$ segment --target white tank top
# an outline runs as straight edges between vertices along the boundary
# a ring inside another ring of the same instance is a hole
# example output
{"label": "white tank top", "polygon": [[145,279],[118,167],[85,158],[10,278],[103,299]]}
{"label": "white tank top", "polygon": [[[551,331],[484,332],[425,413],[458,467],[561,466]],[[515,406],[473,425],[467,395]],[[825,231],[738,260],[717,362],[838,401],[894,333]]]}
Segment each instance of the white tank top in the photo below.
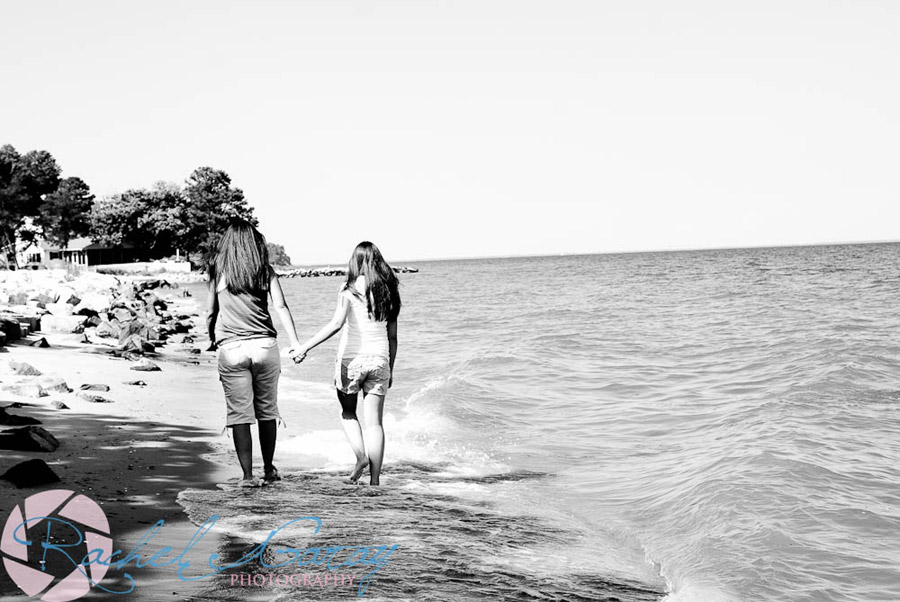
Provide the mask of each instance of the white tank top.
{"label": "white tank top", "polygon": [[368,315],[367,304],[366,300],[355,295],[350,290],[344,290],[340,294],[349,301],[348,315],[342,330],[338,351],[338,358],[342,360],[349,360],[355,357],[364,355],[381,357],[389,360],[389,347],[387,333],[387,322],[375,320]]}

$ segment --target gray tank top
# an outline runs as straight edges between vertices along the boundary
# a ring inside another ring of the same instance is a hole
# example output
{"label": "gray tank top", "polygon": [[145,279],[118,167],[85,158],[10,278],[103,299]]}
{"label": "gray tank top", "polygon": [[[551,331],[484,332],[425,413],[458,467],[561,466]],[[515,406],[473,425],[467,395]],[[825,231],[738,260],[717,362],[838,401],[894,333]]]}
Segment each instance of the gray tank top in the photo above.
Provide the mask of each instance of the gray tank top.
{"label": "gray tank top", "polygon": [[221,345],[235,340],[273,337],[277,336],[271,316],[268,310],[268,294],[265,290],[255,294],[248,293],[232,294],[226,289],[217,291],[219,311],[215,326],[216,345]]}

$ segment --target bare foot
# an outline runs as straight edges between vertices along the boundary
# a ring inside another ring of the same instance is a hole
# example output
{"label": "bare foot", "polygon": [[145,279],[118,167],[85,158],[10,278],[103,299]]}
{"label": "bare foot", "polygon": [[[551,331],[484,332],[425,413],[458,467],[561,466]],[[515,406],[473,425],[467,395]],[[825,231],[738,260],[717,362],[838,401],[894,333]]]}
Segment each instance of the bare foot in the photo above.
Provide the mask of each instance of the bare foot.
{"label": "bare foot", "polygon": [[356,465],[349,475],[349,480],[354,483],[358,481],[362,474],[368,466],[369,464],[368,458],[364,458],[357,461]]}

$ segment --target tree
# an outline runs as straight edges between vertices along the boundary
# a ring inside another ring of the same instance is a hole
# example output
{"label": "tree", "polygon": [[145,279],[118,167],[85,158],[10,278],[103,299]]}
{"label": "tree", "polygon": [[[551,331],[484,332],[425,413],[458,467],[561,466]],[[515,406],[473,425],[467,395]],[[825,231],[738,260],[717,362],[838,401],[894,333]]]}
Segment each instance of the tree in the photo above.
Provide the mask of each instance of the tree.
{"label": "tree", "polygon": [[94,204],[90,215],[91,233],[94,240],[112,246],[132,245],[141,259],[154,259],[171,255],[180,243],[180,236],[184,227],[183,214],[186,201],[178,186],[170,183],[160,182],[151,189],[134,189],[102,199]]}
{"label": "tree", "polygon": [[94,204],[91,214],[91,236],[96,241],[111,246],[133,245],[137,248],[142,248],[152,243],[153,233],[147,231],[141,227],[152,204],[148,191],[137,189],[133,189],[101,199]]}
{"label": "tree", "polygon": [[6,249],[8,258],[15,256],[15,243],[25,224],[27,218],[37,216],[45,196],[56,190],[59,184],[60,168],[50,153],[46,151],[33,151],[20,155],[12,145],[0,146],[0,247]]}
{"label": "tree", "polygon": [[179,239],[182,247],[187,253],[206,257],[214,249],[218,238],[227,228],[230,222],[236,219],[244,219],[256,225],[257,221],[247,203],[241,190],[231,186],[231,179],[224,171],[206,167],[199,167],[187,179],[183,193],[188,202],[183,215],[184,227]]}
{"label": "tree", "polygon": [[88,186],[78,177],[69,177],[60,181],[57,189],[47,195],[39,208],[38,214],[35,219],[35,224],[41,228],[44,238],[64,248],[68,246],[69,240],[73,237],[88,235],[90,228],[90,212],[95,198]]}
{"label": "tree", "polygon": [[270,262],[277,266],[290,266],[292,263],[290,257],[287,255],[283,246],[275,243],[267,243],[267,247],[268,249]]}
{"label": "tree", "polygon": [[234,219],[244,219],[256,225],[257,222],[240,189],[232,187],[230,177],[223,171],[201,166],[188,177],[184,190],[173,183],[158,182],[151,190],[135,189],[103,199],[95,204],[91,214],[91,230],[94,240],[114,246],[129,244],[134,246],[142,258],[157,258],[170,255],[179,248],[195,260],[202,258],[213,249],[219,237]]}

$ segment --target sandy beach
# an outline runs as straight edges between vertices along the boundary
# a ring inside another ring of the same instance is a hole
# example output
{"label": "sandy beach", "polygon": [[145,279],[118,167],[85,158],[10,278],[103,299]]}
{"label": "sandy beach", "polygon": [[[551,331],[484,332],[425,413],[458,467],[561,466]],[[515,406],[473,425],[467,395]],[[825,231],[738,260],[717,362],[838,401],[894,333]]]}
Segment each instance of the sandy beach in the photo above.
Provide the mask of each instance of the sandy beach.
{"label": "sandy beach", "polygon": [[[212,462],[206,456],[231,444],[217,427],[222,409],[221,390],[214,365],[215,356],[212,352],[190,353],[185,345],[147,355],[160,367],[160,371],[142,372],[131,369],[137,362],[108,354],[115,348],[74,342],[79,335],[39,333],[0,348],[0,404],[10,415],[34,418],[59,441],[59,448],[51,452],[0,451],[0,474],[25,460],[42,459],[59,476],[59,482],[19,489],[7,480],[0,480],[4,517],[11,507],[36,492],[52,489],[68,489],[86,495],[101,505],[109,520],[115,549],[131,550],[159,519],[166,522],[149,549],[188,542],[196,530],[175,500],[179,492],[187,488],[206,488],[235,479],[239,471]],[[173,569],[138,569],[132,563],[127,570],[135,579],[134,599],[158,599],[164,593],[168,599],[190,599],[198,584],[179,580]],[[14,394],[8,390],[37,377],[16,375],[9,363],[27,363],[47,376],[60,376],[73,392],[48,391],[38,398]],[[24,599],[5,571],[0,576],[0,595],[5,599]],[[190,311],[195,327],[202,321],[196,314],[198,300],[180,299],[180,311]],[[111,589],[128,589],[128,582],[111,571],[103,583]],[[219,540],[209,534],[195,549],[198,555],[215,550]],[[82,385],[107,385],[110,390],[80,391]],[[45,336],[50,346],[43,348],[27,344]],[[107,403],[90,401],[82,394],[99,396]],[[197,348],[204,347],[205,335],[199,335]],[[69,409],[56,409],[54,402],[63,402]],[[142,380],[143,385],[125,384]]]}

